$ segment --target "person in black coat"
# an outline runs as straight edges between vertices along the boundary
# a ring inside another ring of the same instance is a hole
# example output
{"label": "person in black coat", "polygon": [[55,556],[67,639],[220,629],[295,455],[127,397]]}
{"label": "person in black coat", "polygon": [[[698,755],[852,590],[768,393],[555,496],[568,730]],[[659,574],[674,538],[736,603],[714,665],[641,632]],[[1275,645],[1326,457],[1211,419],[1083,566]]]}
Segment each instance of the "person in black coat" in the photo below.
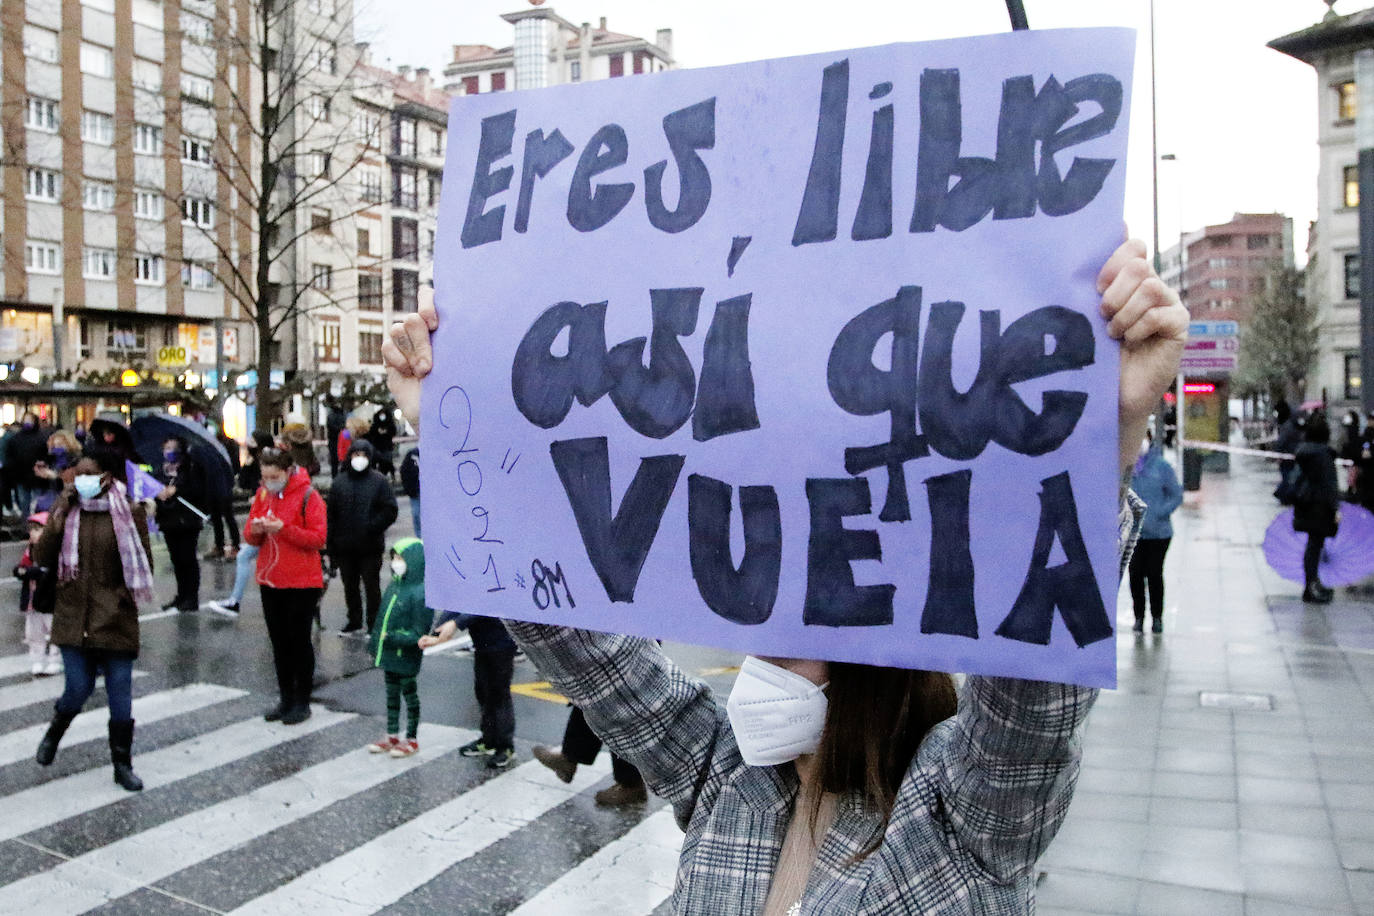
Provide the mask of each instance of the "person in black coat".
{"label": "person in black coat", "polygon": [[339,402],[331,396],[327,396],[326,401],[327,410],[326,421],[329,461],[331,470],[331,478],[337,477],[339,473],[340,462],[338,456],[338,441],[347,421],[347,413]]}
{"label": "person in black coat", "polygon": [[361,589],[366,593],[366,625],[369,631],[374,625],[380,605],[379,579],[385,546],[385,533],[398,515],[398,506],[389,481],[373,467],[374,451],[370,443],[364,440],[354,444],[348,453],[345,469],[331,484],[327,508],[327,551],[342,580],[347,611],[347,622],[341,633],[349,634],[361,631],[364,623]]}
{"label": "person in black coat", "polygon": [[390,477],[394,469],[394,440],[397,434],[397,429],[392,408],[384,406],[374,414],[369,431],[366,436],[367,441],[371,442],[375,450],[375,465],[377,470]]}
{"label": "person in black coat", "polygon": [[30,512],[32,502],[37,492],[48,488],[49,482],[35,473],[35,465],[46,461],[48,454],[48,432],[41,428],[36,414],[29,410],[23,415],[20,429],[9,442],[6,453],[6,466],[12,475],[18,514],[26,518]]}
{"label": "person in black coat", "polygon": [[200,566],[197,553],[199,533],[208,514],[210,493],[204,469],[190,452],[186,440],[178,436],[167,438],[162,447],[163,464],[153,473],[165,486],[156,497],[156,523],[164,538],[177,584],[177,594],[163,606],[163,610],[195,611],[199,609]]}
{"label": "person in black coat", "polygon": [[[215,438],[224,448],[230,460],[231,475],[225,478],[220,475],[207,475],[207,482],[212,484],[209,498],[214,539],[214,547],[205,554],[204,560],[231,560],[236,558],[240,545],[239,526],[233,512],[233,486],[240,473],[240,444],[220,427],[215,430]],[[225,535],[227,527],[231,546],[226,550]]]}
{"label": "person in black coat", "polygon": [[1300,474],[1295,496],[1293,526],[1296,531],[1308,533],[1304,559],[1305,587],[1302,600],[1312,603],[1329,603],[1333,596],[1332,590],[1321,583],[1318,572],[1322,549],[1326,540],[1336,534],[1339,523],[1340,492],[1338,487],[1335,462],[1336,454],[1328,443],[1330,432],[1324,415],[1317,411],[1306,421],[1304,443],[1296,449],[1295,458]]}

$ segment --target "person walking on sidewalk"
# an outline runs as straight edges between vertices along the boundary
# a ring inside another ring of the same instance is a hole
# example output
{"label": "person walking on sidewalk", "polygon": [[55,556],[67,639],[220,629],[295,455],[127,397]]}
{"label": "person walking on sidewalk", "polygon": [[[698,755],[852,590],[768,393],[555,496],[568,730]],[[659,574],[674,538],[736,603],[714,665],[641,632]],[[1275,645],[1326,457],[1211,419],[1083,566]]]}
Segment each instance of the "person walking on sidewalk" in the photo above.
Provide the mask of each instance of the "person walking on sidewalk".
{"label": "person walking on sidewalk", "polygon": [[153,474],[165,487],[156,497],[155,521],[163,536],[176,580],[176,595],[162,606],[164,610],[176,609],[185,612],[198,611],[199,604],[200,568],[197,552],[198,537],[204,522],[209,501],[208,487],[202,467],[190,453],[186,440],[178,436],[167,438],[162,447],[163,465]]}
{"label": "person walking on sidewalk", "polygon": [[260,452],[261,486],[255,496],[243,532],[244,541],[260,549],[257,559],[257,575],[279,688],[280,702],[263,716],[266,720],[297,724],[309,718],[315,661],[311,630],[323,583],[320,553],[326,542],[326,509],[306,470],[294,465],[289,452],[271,447]]}
{"label": "person walking on sidewalk", "polygon": [[92,693],[97,675],[104,675],[109,711],[108,737],[115,783],[132,792],[144,788],[132,767],[133,719],[131,701],[132,665],[140,650],[138,604],[153,602],[151,552],[144,506],[130,503],[124,485],[113,478],[115,466],[103,453],[100,459],[85,456],[76,464],[74,482],[58,496],[34,551],[38,564],[58,568],[51,640],[62,649],[66,689],[55,705],[54,716],[36,751],[36,761],[45,767],[53,762],[61,738]]}
{"label": "person walking on sidewalk", "polygon": [[[394,545],[390,553],[392,579],[384,595],[383,608],[369,645],[375,666],[383,668],[386,693],[387,736],[366,746],[371,753],[387,753],[393,757],[406,757],[418,752],[418,726],[421,716],[417,680],[423,659],[422,638],[429,634],[435,614],[425,603],[424,582],[425,563],[423,543],[417,538],[403,538]],[[400,709],[403,696],[407,710],[406,738],[400,738]]]}
{"label": "person walking on sidewalk", "polygon": [[1294,453],[1300,476],[1295,491],[1293,527],[1295,531],[1307,533],[1308,537],[1303,559],[1305,583],[1302,601],[1310,603],[1329,603],[1333,598],[1333,592],[1320,582],[1319,567],[1324,542],[1336,534],[1339,524],[1340,493],[1337,481],[1334,450],[1329,446],[1330,430],[1324,414],[1316,412],[1307,420],[1304,430],[1304,441]]}
{"label": "person walking on sidewalk", "polygon": [[328,501],[329,555],[342,580],[348,619],[340,635],[358,633],[364,626],[364,594],[366,601],[365,625],[368,631],[373,631],[381,601],[379,578],[385,546],[385,533],[398,515],[398,506],[389,481],[373,467],[374,449],[370,443],[364,440],[353,443],[348,454],[344,472],[332,482]]}
{"label": "person walking on sidewalk", "polygon": [[[578,766],[592,764],[602,745],[602,741],[589,727],[580,708],[573,706],[565,728],[561,747],[557,750],[539,744],[532,748],[532,754],[540,763],[554,772],[565,783],[571,782]],[[613,785],[596,793],[594,799],[599,806],[616,807],[647,802],[647,792],[642,775],[635,766],[612,752]]]}
{"label": "person walking on sidewalk", "polygon": [[1147,504],[1139,538],[1129,564],[1129,575],[1134,614],[1134,632],[1143,633],[1147,592],[1152,620],[1152,632],[1163,633],[1164,590],[1163,569],[1165,558],[1173,533],[1170,517],[1183,501],[1183,491],[1172,468],[1164,458],[1162,449],[1152,444],[1152,437],[1147,437],[1132,474],[1131,489]]}

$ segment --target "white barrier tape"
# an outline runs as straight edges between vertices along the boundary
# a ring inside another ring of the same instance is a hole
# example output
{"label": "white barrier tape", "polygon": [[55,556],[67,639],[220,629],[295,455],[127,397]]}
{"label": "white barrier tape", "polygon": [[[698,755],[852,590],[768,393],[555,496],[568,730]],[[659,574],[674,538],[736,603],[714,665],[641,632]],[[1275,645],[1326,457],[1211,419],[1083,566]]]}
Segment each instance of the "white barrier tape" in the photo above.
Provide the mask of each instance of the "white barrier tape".
{"label": "white barrier tape", "polygon": [[[1288,453],[1269,451],[1230,445],[1225,443],[1190,440],[1185,439],[1182,444],[1187,448],[1193,448],[1261,458],[1271,460],[1292,460],[1295,456]],[[1350,467],[1355,463],[1348,459],[1338,458],[1336,462],[1339,466]]]}

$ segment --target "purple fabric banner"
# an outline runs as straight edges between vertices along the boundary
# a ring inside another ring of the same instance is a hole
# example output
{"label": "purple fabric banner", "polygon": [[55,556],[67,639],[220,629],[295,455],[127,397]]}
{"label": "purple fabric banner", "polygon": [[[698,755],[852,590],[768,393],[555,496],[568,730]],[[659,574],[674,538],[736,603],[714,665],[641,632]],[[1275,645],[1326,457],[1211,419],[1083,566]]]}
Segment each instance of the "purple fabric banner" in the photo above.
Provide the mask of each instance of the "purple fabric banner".
{"label": "purple fabric banner", "polygon": [[1133,31],[1095,29],[1031,32],[873,48],[457,99],[452,106],[436,260],[436,368],[424,387],[422,472],[428,601],[437,608],[643,635],[769,654],[1112,685],[1115,679],[1117,349],[1098,314],[1095,274],[1121,240]]}

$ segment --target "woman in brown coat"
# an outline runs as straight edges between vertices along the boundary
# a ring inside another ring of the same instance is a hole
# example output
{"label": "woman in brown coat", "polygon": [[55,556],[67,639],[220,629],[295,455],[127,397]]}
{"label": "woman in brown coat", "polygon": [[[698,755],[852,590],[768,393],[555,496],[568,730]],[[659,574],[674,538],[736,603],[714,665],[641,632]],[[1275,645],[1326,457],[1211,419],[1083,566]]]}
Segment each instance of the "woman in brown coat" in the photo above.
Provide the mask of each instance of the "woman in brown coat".
{"label": "woman in brown coat", "polygon": [[34,553],[38,564],[59,569],[51,641],[61,649],[65,668],[65,691],[56,704],[53,719],[37,750],[36,759],[42,765],[51,765],[64,732],[92,693],[98,675],[104,674],[110,715],[108,731],[115,783],[132,792],[144,787],[130,765],[134,723],[131,712],[132,665],[139,651],[138,601],[152,602],[151,554],[144,506],[130,503],[124,485],[113,478],[115,458],[103,454],[81,458],[54,504]]}

